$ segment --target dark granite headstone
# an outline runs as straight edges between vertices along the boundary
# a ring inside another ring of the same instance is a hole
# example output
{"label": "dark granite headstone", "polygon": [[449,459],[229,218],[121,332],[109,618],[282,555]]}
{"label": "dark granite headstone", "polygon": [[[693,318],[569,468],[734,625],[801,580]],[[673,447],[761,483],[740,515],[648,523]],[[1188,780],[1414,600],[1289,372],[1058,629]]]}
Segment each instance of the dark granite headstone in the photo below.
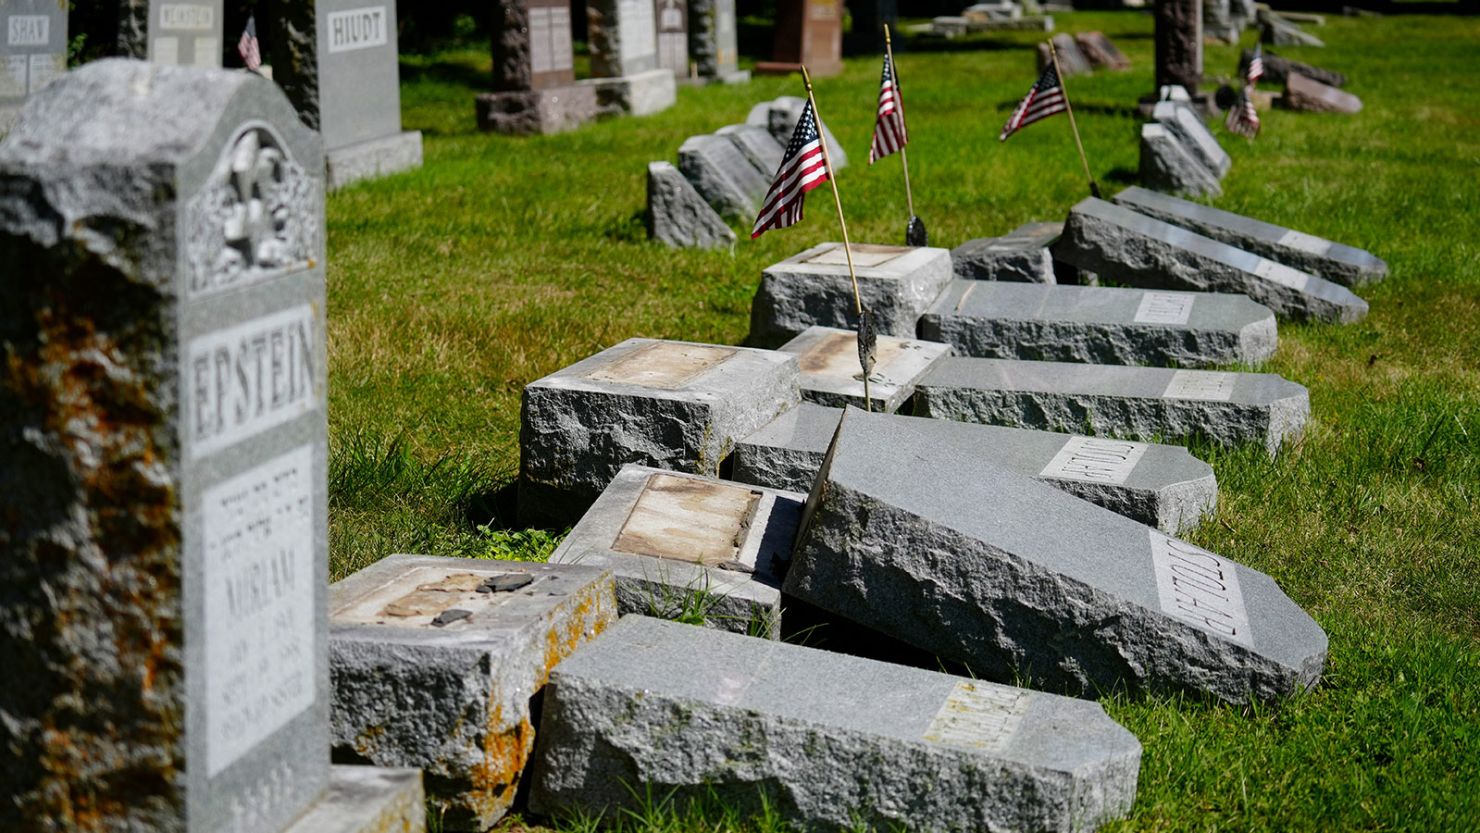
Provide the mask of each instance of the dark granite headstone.
{"label": "dark granite headstone", "polygon": [[68,45],[66,7],[55,0],[3,0],[0,4],[0,136],[6,132],[28,95],[37,91],[65,71]]}
{"label": "dark granite headstone", "polygon": [[813,77],[825,77],[839,74],[842,70],[841,47],[844,10],[842,0],[779,0],[777,8],[773,61],[756,65],[756,73],[767,74],[795,72],[804,64]]}
{"label": "dark granite headstone", "polygon": [[593,87],[574,85],[570,0],[497,0],[492,10],[493,93],[480,94],[476,101],[478,125],[484,130],[510,134],[556,133],[574,128],[596,116],[596,96]]}
{"label": "dark granite headstone", "polygon": [[579,83],[595,90],[598,115],[644,115],[661,111],[672,105],[676,99],[676,80],[674,71],[660,65],[656,0],[587,0],[588,39],[593,77]]}
{"label": "dark granite headstone", "polygon": [[1155,78],[1157,86],[1179,85],[1194,93],[1197,89],[1203,76],[1202,0],[1155,0]]}

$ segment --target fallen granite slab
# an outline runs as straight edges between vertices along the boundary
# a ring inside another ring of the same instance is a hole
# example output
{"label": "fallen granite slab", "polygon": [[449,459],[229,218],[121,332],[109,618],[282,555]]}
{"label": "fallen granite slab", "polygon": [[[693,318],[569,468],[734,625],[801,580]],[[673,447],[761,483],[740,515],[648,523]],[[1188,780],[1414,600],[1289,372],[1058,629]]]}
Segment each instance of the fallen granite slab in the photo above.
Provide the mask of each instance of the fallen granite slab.
{"label": "fallen granite slab", "polygon": [[[840,407],[850,404],[865,408],[864,389],[856,331],[813,326],[778,349],[797,356],[800,371],[799,382],[803,399],[817,404]],[[869,377],[870,411],[893,413],[913,395],[915,382],[939,359],[952,353],[950,346],[932,341],[878,336],[876,350],[876,363]]]}
{"label": "fallen granite slab", "polygon": [[1273,355],[1277,345],[1277,324],[1273,312],[1243,295],[1160,291],[1128,288],[1028,284],[955,280],[920,319],[920,338],[950,344],[960,356],[1113,364],[1197,367],[1261,363]]}
{"label": "fallen granite slab", "polygon": [[521,455],[518,512],[523,525],[569,526],[585,512],[625,464],[636,463],[677,471],[714,475],[734,443],[800,402],[796,358],[774,351],[632,338],[525,386],[520,433]]}
{"label": "fallen granite slab", "polygon": [[658,616],[756,636],[779,639],[781,606],[780,577],[788,563],[805,498],[803,494],[733,483],[631,464],[623,468],[550,557],[550,562],[608,569],[615,577],[619,613]]}
{"label": "fallen granite slab", "polygon": [[[1072,38],[1065,34],[1053,36],[1054,47],[1058,50],[1058,64],[1061,74],[1066,77],[1092,74],[1093,67],[1089,60],[1080,50]],[[1053,54],[1048,43],[1038,43],[1037,48],[1037,67],[1040,74],[1053,63]],[[1068,51],[1062,47],[1065,42],[1072,46]],[[1066,39],[1060,42],[1060,38]]]}
{"label": "fallen granite slab", "polygon": [[[747,116],[746,123],[766,128],[783,148],[790,142],[806,102],[805,98],[794,96],[781,96],[773,100],[755,105]],[[830,161],[835,172],[848,166],[848,155],[825,123],[818,122],[827,143]]]}
{"label": "fallen granite slab", "polygon": [[971,442],[910,431],[900,419],[848,410],[811,493],[785,591],[803,601],[965,665],[991,679],[1028,679],[1036,686],[1094,697],[1111,691],[1192,692],[1235,703],[1279,699],[1316,684],[1323,669],[1328,641],[1322,629],[1266,575],[1018,474],[971,461]]}
{"label": "fallen granite slab", "polygon": [[1055,257],[1076,267],[1131,286],[1245,294],[1274,310],[1277,315],[1293,319],[1348,323],[1361,320],[1368,312],[1368,303],[1343,286],[1103,200],[1090,197],[1071,208],[1064,234],[1054,249]]}
{"label": "fallen granite slab", "polygon": [[1129,69],[1132,63],[1100,30],[1076,34],[1074,37],[1082,52],[1094,66],[1115,70]]}
{"label": "fallen granite slab", "polygon": [[1181,140],[1182,144],[1209,171],[1220,180],[1227,174],[1231,166],[1231,159],[1193,107],[1183,103],[1167,101],[1157,103],[1153,109],[1152,118]]}
{"label": "fallen granite slab", "polygon": [[764,641],[641,617],[626,617],[556,670],[546,695],[538,765],[529,800],[532,811],[556,818],[640,810],[644,794],[671,796],[680,804],[716,796],[744,817],[766,810],[794,829],[837,831],[864,829],[1089,831],[1128,812],[1134,800],[1141,744],[1098,704],[789,644]]}
{"label": "fallen granite slab", "polygon": [[715,135],[699,135],[688,138],[679,148],[679,169],[709,205],[722,216],[733,219],[753,220],[770,185],[770,176],[761,173],[729,137]]}
{"label": "fallen granite slab", "polygon": [[731,246],[737,241],[735,233],[674,166],[667,162],[657,161],[648,164],[646,224],[649,238],[675,248],[715,248]]}
{"label": "fallen granite slab", "polygon": [[332,688],[331,725],[334,759],[425,771],[427,805],[446,830],[483,832],[500,820],[512,805],[536,738],[530,703],[559,661],[614,622],[618,615],[612,573],[592,567],[394,554],[330,586],[329,662]]}
{"label": "fallen granite slab", "polygon": [[728,138],[744,156],[751,162],[752,166],[766,178],[769,183],[779,171],[784,154],[784,147],[763,127],[746,124],[737,124],[721,128],[714,134]]}
{"label": "fallen granite slab", "polygon": [[1348,287],[1380,282],[1389,274],[1386,262],[1366,251],[1231,212],[1131,186],[1113,197],[1114,202],[1140,213]]}
{"label": "fallen granite slab", "polygon": [[1363,106],[1360,98],[1352,94],[1327,85],[1292,71],[1286,76],[1284,93],[1278,101],[1281,107],[1298,111],[1352,114],[1360,112]]}
{"label": "fallen granite slab", "polygon": [[[916,433],[958,439],[972,448],[969,460],[1035,477],[1063,491],[1137,521],[1172,534],[1195,527],[1216,508],[1217,482],[1212,468],[1182,447],[899,415]],[[810,491],[844,410],[804,403],[738,443],[733,456],[733,479],[743,483],[802,492]]]}
{"label": "fallen granite slab", "polygon": [[1196,196],[1220,196],[1222,192],[1219,177],[1209,170],[1178,136],[1160,122],[1142,124],[1140,137],[1139,180],[1146,187],[1167,193]]}
{"label": "fallen granite slab", "polygon": [[[779,346],[813,326],[855,329],[857,325],[854,292],[842,243],[823,243],[762,270],[761,285],[752,303],[750,343],[765,347]],[[943,248],[893,246],[855,243],[850,246],[863,305],[874,314],[878,334],[908,338],[915,337],[917,319],[952,278],[951,252]]]}
{"label": "fallen granite slab", "polygon": [[1088,430],[1096,435],[1164,441],[1198,435],[1228,447],[1258,441],[1273,458],[1285,442],[1300,439],[1310,412],[1307,388],[1274,374],[1266,374],[1013,360],[951,357],[942,360],[917,383],[915,411],[921,416],[1060,432]]}
{"label": "fallen granite slab", "polygon": [[976,280],[1017,281],[1052,284],[1056,282],[1053,260],[1050,248],[1062,234],[1063,222],[1035,222],[1025,224],[1000,237],[972,239],[950,251],[955,277]]}
{"label": "fallen granite slab", "polygon": [[[1260,80],[1265,83],[1283,84],[1291,71],[1333,87],[1344,87],[1348,78],[1342,73],[1325,69],[1283,57],[1269,50],[1261,50],[1261,61],[1264,70]],[[1252,49],[1244,49],[1241,54],[1238,77],[1245,78],[1254,53]]]}

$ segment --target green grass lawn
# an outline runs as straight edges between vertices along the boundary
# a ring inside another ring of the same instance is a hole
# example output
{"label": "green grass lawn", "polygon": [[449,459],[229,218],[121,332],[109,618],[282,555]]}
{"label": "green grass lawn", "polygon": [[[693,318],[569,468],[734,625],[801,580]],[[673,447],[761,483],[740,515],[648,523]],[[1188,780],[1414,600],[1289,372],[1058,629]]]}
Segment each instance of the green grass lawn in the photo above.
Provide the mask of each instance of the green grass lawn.
{"label": "green grass lawn", "polygon": [[[1347,74],[1366,107],[1359,116],[1264,113],[1265,135],[1252,144],[1217,130],[1234,163],[1218,206],[1369,249],[1390,262],[1391,278],[1363,292],[1372,314],[1352,327],[1282,324],[1279,354],[1264,368],[1310,387],[1313,419],[1304,440],[1271,462],[1257,450],[1194,449],[1217,469],[1220,509],[1190,539],[1273,576],[1331,635],[1326,677],[1314,691],[1275,706],[1244,709],[1173,699],[1108,699],[1104,705],[1145,744],[1135,814],[1110,830],[1480,830],[1480,264],[1480,19],[1457,17],[1333,18],[1317,31],[1329,48],[1279,51]],[[332,569],[335,579],[395,551],[541,557],[556,540],[550,533],[507,529],[495,492],[516,472],[520,390],[528,382],[632,335],[739,344],[747,335],[749,306],[762,267],[839,235],[827,192],[815,192],[804,223],[719,252],[669,251],[644,239],[645,163],[673,159],[683,138],[741,120],[755,101],[802,92],[797,78],[764,78],[738,87],[681,88],[677,106],[653,117],[602,122],[562,136],[517,139],[478,134],[471,99],[488,68],[482,49],[403,58],[405,125],[427,135],[424,170],[346,190],[329,199],[329,262]],[[1025,221],[1060,218],[1085,192],[1067,120],[1052,118],[999,145],[999,127],[1036,75],[1029,35],[902,52],[898,60],[910,116],[916,206],[939,246],[1002,233]],[[1143,14],[1061,14],[1060,31],[1105,30],[1135,63],[1134,71],[1069,79],[1090,164],[1109,192],[1129,183],[1137,163],[1135,99],[1151,89],[1151,18]],[[854,161],[838,178],[854,241],[901,243],[906,209],[896,158],[866,166],[878,72],[876,59],[859,59],[817,86],[820,111]],[[1209,76],[1235,74],[1236,49],[1208,47]],[[727,829],[725,819],[676,829]]]}

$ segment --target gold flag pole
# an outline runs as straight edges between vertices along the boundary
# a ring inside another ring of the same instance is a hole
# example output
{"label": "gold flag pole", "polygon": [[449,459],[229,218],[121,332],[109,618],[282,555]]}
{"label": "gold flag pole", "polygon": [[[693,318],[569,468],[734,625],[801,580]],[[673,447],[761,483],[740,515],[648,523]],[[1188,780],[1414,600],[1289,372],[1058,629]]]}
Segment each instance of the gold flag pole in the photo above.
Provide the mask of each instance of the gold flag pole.
{"label": "gold flag pole", "polygon": [[1056,75],[1063,93],[1066,110],[1087,181],[1092,196],[1099,198],[1100,192],[1090,170],[1075,119],[1065,81],[1052,40],[1048,42]]}
{"label": "gold flag pole", "polygon": [[[831,161],[827,143],[808,70],[803,64],[801,70],[816,124],[820,144],[839,219],[846,259],[855,302],[855,309],[862,327],[864,312],[846,224],[835,174]],[[869,379],[869,368],[865,367],[863,376],[865,408],[871,412],[871,401]]]}
{"label": "gold flag pole", "polygon": [[[915,217],[908,167],[906,148],[901,145],[900,150],[904,182],[906,190],[908,211],[911,218]],[[886,52],[890,67],[894,75],[894,84],[897,92],[900,82],[892,51],[892,39],[889,25],[885,23],[883,27],[886,45]],[[903,115],[901,111],[901,121],[903,124]]]}

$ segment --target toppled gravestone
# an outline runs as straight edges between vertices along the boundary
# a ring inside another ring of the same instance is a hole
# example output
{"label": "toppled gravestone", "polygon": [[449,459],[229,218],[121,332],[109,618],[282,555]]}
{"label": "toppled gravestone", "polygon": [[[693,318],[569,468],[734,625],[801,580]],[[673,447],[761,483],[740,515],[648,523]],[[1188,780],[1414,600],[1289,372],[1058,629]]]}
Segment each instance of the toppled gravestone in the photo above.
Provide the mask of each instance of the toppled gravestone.
{"label": "toppled gravestone", "polygon": [[1183,145],[1218,179],[1225,177],[1231,166],[1230,158],[1194,108],[1182,103],[1167,101],[1157,103],[1153,109],[1152,117],[1180,139]]}
{"label": "toppled gravestone", "polygon": [[[844,418],[814,487],[784,590],[802,600],[998,679],[1019,678],[1058,690],[1090,695],[1115,690],[1200,693],[1233,703],[1279,699],[1317,683],[1328,651],[1326,633],[1268,576],[1013,472],[975,464],[964,441],[912,432],[901,420],[850,410]],[[928,478],[900,477],[902,471],[928,472]]]}
{"label": "toppled gravestone", "polygon": [[1165,288],[1241,293],[1273,309],[1278,316],[1350,324],[1366,316],[1369,304],[1347,288],[1274,261],[1093,197],[1084,199],[1071,210],[1064,234],[1054,249],[1055,257],[1085,271],[1114,276],[1119,283],[1148,288]]}
{"label": "toppled gravestone", "polygon": [[[752,302],[750,341],[763,346],[778,346],[813,326],[856,329],[857,319],[853,287],[848,272],[847,255],[840,243],[823,243],[764,269],[760,287]],[[952,278],[950,251],[931,247],[907,247],[853,243],[850,248],[863,306],[874,314],[878,334],[909,338],[915,336],[917,319]]]}
{"label": "toppled gravestone", "polygon": [[551,563],[609,568],[616,577],[618,608],[622,614],[641,614],[685,621],[700,619],[707,627],[778,639],[781,615],[780,578],[790,557],[805,498],[803,494],[738,484],[641,466],[625,466],[551,556]]}
{"label": "toppled gravestone", "polygon": [[[840,407],[849,404],[865,408],[863,377],[858,350],[858,337],[855,331],[822,327],[811,327],[778,349],[797,356],[800,371],[799,382],[803,399],[819,404]],[[951,346],[930,341],[879,336],[876,344],[874,368],[869,377],[870,410],[895,413],[913,395],[915,383],[937,360],[952,353]]]}
{"label": "toppled gravestone", "polygon": [[394,554],[331,586],[329,655],[333,690],[331,718],[334,758],[421,769],[426,773],[428,807],[445,830],[482,832],[500,820],[512,805],[534,747],[536,730],[529,705],[557,663],[615,621],[618,615],[612,573],[590,566],[540,564]]}
{"label": "toppled gravestone", "polygon": [[1133,187],[1122,191],[1113,198],[1115,202],[1139,213],[1183,228],[1348,287],[1370,284],[1383,280],[1389,271],[1386,262],[1366,251],[1287,228],[1212,207]]}
{"label": "toppled gravestone", "polygon": [[1093,434],[1144,439],[1202,436],[1228,447],[1257,441],[1274,457],[1284,443],[1301,437],[1310,411],[1308,390],[1277,375],[1215,371],[972,358],[947,358],[936,364],[917,385],[915,412],[922,416],[1053,431],[1091,430]]}
{"label": "toppled gravestone", "polygon": [[952,250],[951,257],[954,274],[959,278],[976,280],[1019,281],[1051,284],[1056,282],[1053,260],[1050,248],[1062,234],[1063,222],[1033,222],[1021,226],[1001,237],[972,239]]}
{"label": "toppled gravestone", "polygon": [[[1137,521],[1173,533],[1194,527],[1217,506],[1217,482],[1212,468],[1182,447],[925,418],[899,416],[912,430],[923,435],[957,438],[970,447],[968,460],[1034,477],[1066,492]],[[795,491],[810,491],[842,414],[842,409],[803,403],[743,440],[736,446],[732,476],[736,481]]]}
{"label": "toppled gravestone", "polygon": [[1126,288],[1028,284],[954,280],[920,319],[920,337],[949,344],[962,356],[1115,364],[1202,367],[1239,363],[1258,364],[1272,356],[1277,346],[1277,323],[1271,310],[1241,295],[1158,291]]}
{"label": "toppled gravestone", "polygon": [[713,475],[738,440],[800,402],[795,357],[773,351],[632,338],[525,386],[522,410],[519,515],[524,524],[570,525],[586,511],[624,464],[637,463],[678,471]]}
{"label": "toppled gravestone", "polygon": [[1193,152],[1188,149],[1180,137],[1158,122],[1142,124],[1140,138],[1139,181],[1149,188],[1166,193],[1197,196],[1218,196],[1222,194],[1219,178],[1207,168]]}
{"label": "toppled gravestone", "polygon": [[737,241],[735,233],[674,166],[667,162],[657,161],[648,164],[646,223],[649,239],[657,240],[675,248],[713,248],[731,246]]}
{"label": "toppled gravestone", "polygon": [[[1094,68],[1090,60],[1080,49],[1076,41],[1067,34],[1053,35],[1051,40],[1057,52],[1059,70],[1063,76],[1091,75]],[[1037,66],[1040,74],[1053,63],[1053,54],[1048,43],[1038,43],[1037,48]]]}
{"label": "toppled gravestone", "polygon": [[1318,38],[1306,32],[1298,26],[1270,10],[1264,9],[1258,12],[1259,22],[1262,28],[1261,39],[1264,44],[1279,46],[1293,46],[1324,47],[1324,43]]}
{"label": "toppled gravestone", "polygon": [[775,172],[763,174],[729,137],[711,134],[691,136],[679,148],[679,169],[710,206],[723,216],[734,219],[752,220],[758,212]]}
{"label": "toppled gravestone", "polygon": [[715,796],[744,816],[768,810],[796,829],[837,831],[863,829],[1088,831],[1128,812],[1134,800],[1141,744],[1093,703],[813,649],[639,617],[626,617],[556,669],[547,692],[530,809],[554,817],[638,810],[644,794],[672,795],[679,804]]}
{"label": "toppled gravestone", "polygon": [[784,147],[765,129],[755,125],[738,124],[724,127],[717,131],[715,135],[727,137],[737,148],[768,181],[779,171],[784,155]]}
{"label": "toppled gravestone", "polygon": [[[1348,80],[1345,75],[1339,72],[1327,70],[1283,57],[1269,50],[1261,50],[1261,62],[1263,67],[1262,82],[1282,85],[1290,73],[1294,72],[1327,85],[1335,87],[1344,87]],[[1241,52],[1238,77],[1245,78],[1254,53],[1252,49],[1246,49]]]}
{"label": "toppled gravestone", "polygon": [[1286,76],[1284,93],[1278,100],[1280,106],[1293,110],[1315,112],[1330,112],[1348,114],[1354,114],[1360,112],[1363,106],[1360,98],[1350,93],[1340,90],[1304,76],[1297,72],[1291,72]]}
{"label": "toppled gravestone", "polygon": [[1129,69],[1131,65],[1129,60],[1102,32],[1093,31],[1074,35],[1075,40],[1082,52],[1096,68],[1119,70]]}

